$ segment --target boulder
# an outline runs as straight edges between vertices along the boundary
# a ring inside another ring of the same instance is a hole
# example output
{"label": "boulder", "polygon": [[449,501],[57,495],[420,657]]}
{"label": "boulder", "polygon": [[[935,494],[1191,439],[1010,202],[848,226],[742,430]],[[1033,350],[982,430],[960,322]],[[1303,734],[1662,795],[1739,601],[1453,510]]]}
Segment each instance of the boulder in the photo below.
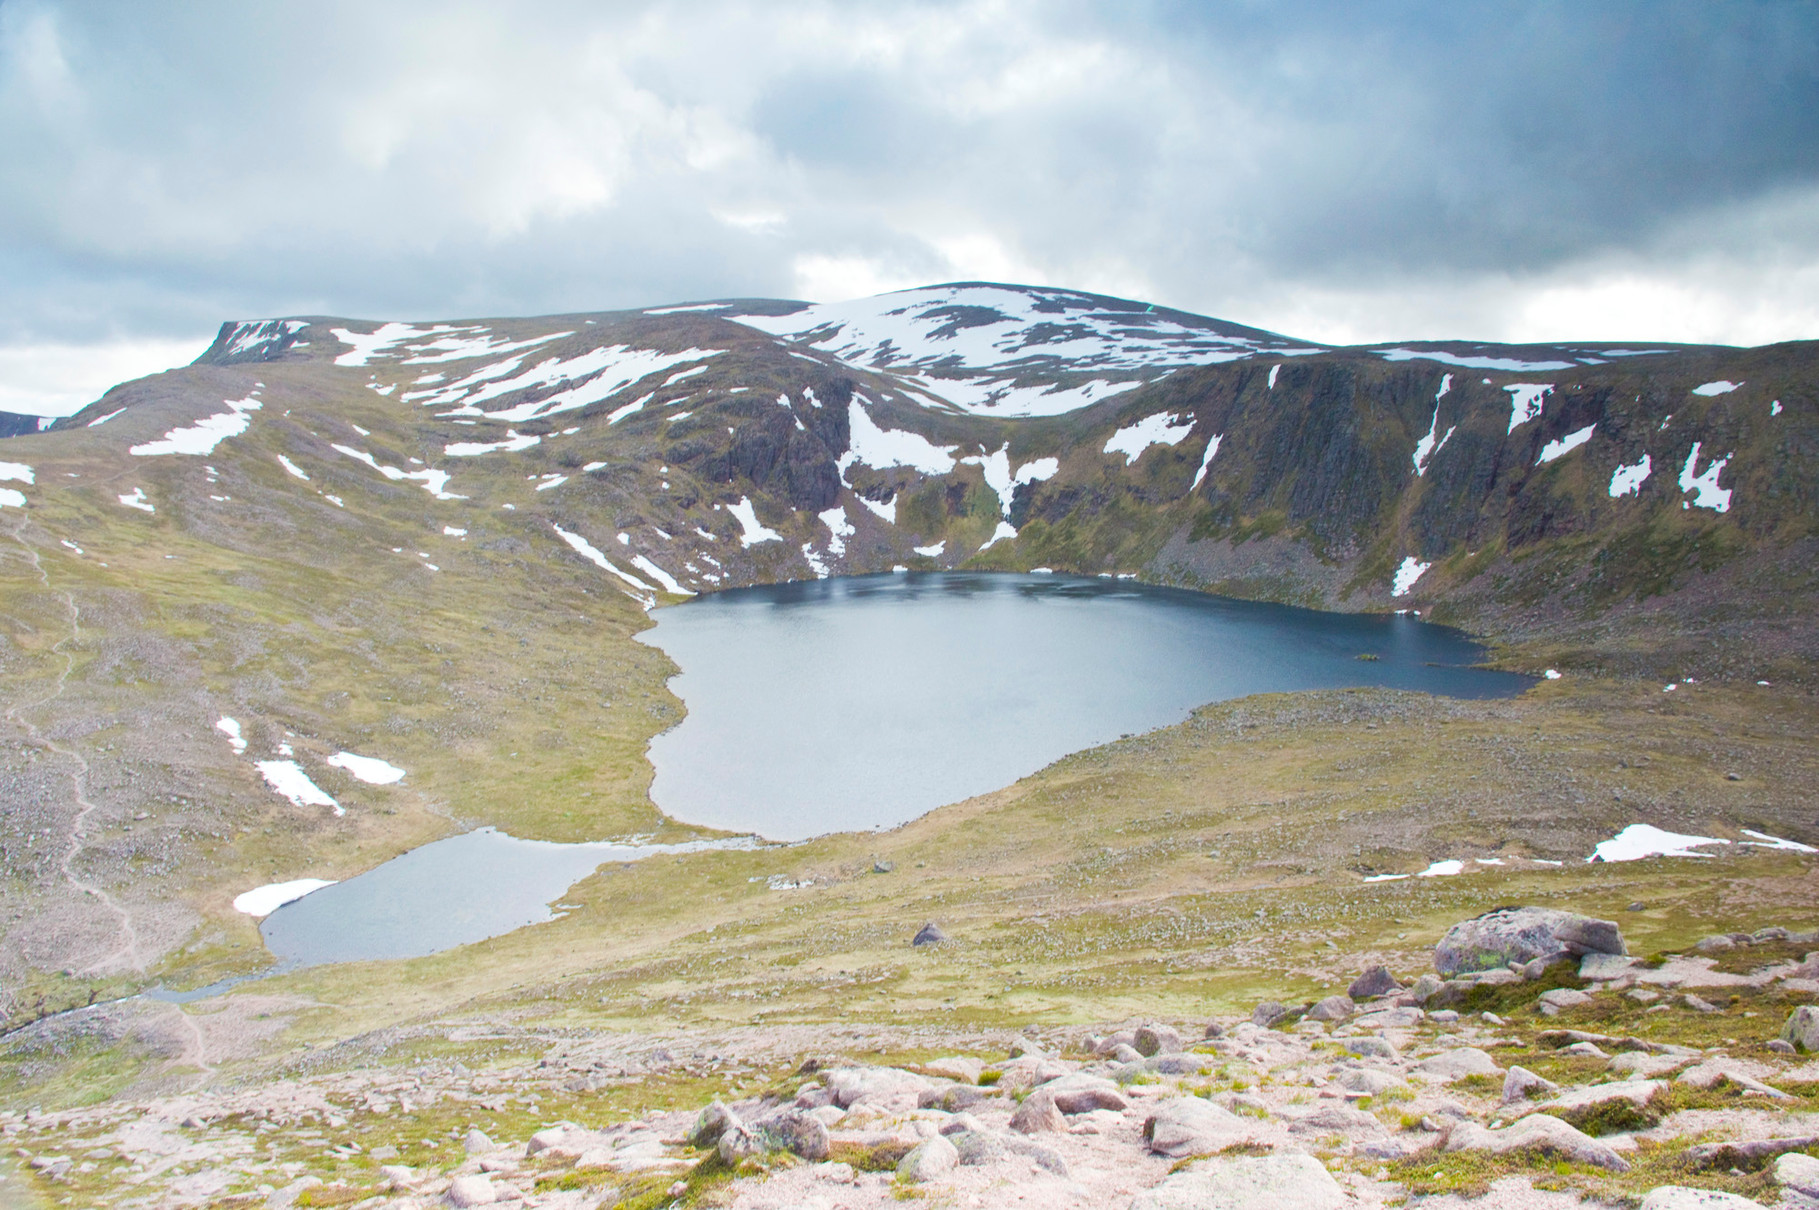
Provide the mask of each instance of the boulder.
{"label": "boulder", "polygon": [[1702,953],[1719,953],[1734,950],[1738,944],[1727,935],[1719,934],[1705,937],[1696,942],[1694,946],[1695,950]]}
{"label": "boulder", "polygon": [[1819,1160],[1809,1155],[1784,1153],[1777,1160],[1774,1167],[1775,1178],[1780,1185],[1810,1198],[1819,1199]]}
{"label": "boulder", "polygon": [[1207,1074],[1216,1064],[1209,1057],[1190,1053],[1165,1053],[1142,1061],[1143,1070],[1165,1075],[1188,1076]]}
{"label": "boulder", "polygon": [[825,1160],[831,1151],[831,1140],[827,1126],[811,1113],[787,1107],[767,1115],[755,1124],[753,1131],[764,1145],[766,1151],[787,1151],[810,1161]]}
{"label": "boulder", "polygon": [[1567,988],[1555,988],[1543,993],[1538,999],[1538,1004],[1543,1015],[1554,1015],[1564,1009],[1576,1007],[1591,1003],[1594,998],[1585,992]]}
{"label": "boulder", "polygon": [[1139,1063],[1143,1061],[1143,1057],[1140,1052],[1128,1045],[1121,1044],[1109,1052],[1109,1057],[1119,1064]]}
{"label": "boulder", "polygon": [[1350,1017],[1353,1011],[1353,1002],[1349,996],[1335,995],[1324,998],[1312,1006],[1305,1015],[1308,1020],[1327,1022],[1341,1021]]}
{"label": "boulder", "polygon": [[1581,958],[1578,974],[1582,981],[1599,982],[1615,980],[1633,972],[1637,960],[1630,957],[1604,953],[1588,953]]}
{"label": "boulder", "polygon": [[1277,1001],[1265,1001],[1256,1006],[1251,1015],[1251,1022],[1259,1027],[1269,1028],[1273,1027],[1291,1014],[1291,1008]]}
{"label": "boulder", "polygon": [[1399,1058],[1399,1053],[1393,1044],[1382,1038],[1371,1036],[1348,1038],[1345,1046],[1349,1053],[1363,1057],[1370,1057],[1392,1060]]}
{"label": "boulder", "polygon": [[1056,1106],[1052,1097],[1045,1092],[1039,1092],[1029,1097],[1017,1108],[1009,1123],[1011,1129],[1023,1134],[1032,1134],[1044,1132],[1064,1132],[1067,1128],[1066,1118]]}
{"label": "boulder", "polygon": [[1065,1179],[1070,1176],[1070,1170],[1063,1156],[1052,1147],[1016,1136],[1003,1136],[1000,1140],[1010,1152],[1030,1158],[1041,1168]]}
{"label": "boulder", "polygon": [[1399,1003],[1415,1006],[1424,1006],[1443,986],[1442,980],[1432,973],[1425,973],[1397,998]]}
{"label": "boulder", "polygon": [[903,1157],[897,1167],[897,1178],[907,1183],[924,1183],[938,1179],[958,1165],[960,1156],[957,1148],[947,1137],[937,1135],[921,1142]]}
{"label": "boulder", "polygon": [[967,1084],[955,1084],[942,1088],[925,1090],[918,1095],[917,1106],[922,1109],[937,1109],[949,1113],[961,1112],[999,1095],[994,1089]]}
{"label": "boulder", "polygon": [[1396,1006],[1367,1012],[1353,1019],[1354,1026],[1363,1029],[1409,1028],[1419,1024],[1427,1014],[1421,1008],[1412,1006]]}
{"label": "boulder", "polygon": [[1130,1204],[1130,1210],[1253,1210],[1257,1207],[1269,1207],[1273,1210],[1339,1210],[1348,1203],[1344,1193],[1326,1168],[1314,1157],[1297,1152],[1253,1157],[1223,1157],[1199,1161],[1169,1175],[1156,1186],[1138,1195]]}
{"label": "boulder", "polygon": [[1799,1050],[1810,1053],[1819,1051],[1819,1006],[1804,1005],[1793,1009],[1779,1037]]}
{"label": "boulder", "polygon": [[1381,1122],[1370,1113],[1348,1106],[1329,1103],[1293,1120],[1288,1127],[1291,1133],[1319,1135],[1376,1135],[1384,1133],[1385,1129]]}
{"label": "boulder", "polygon": [[469,1154],[479,1154],[489,1152],[496,1149],[495,1145],[488,1135],[477,1128],[470,1128],[464,1138],[464,1150]]}
{"label": "boulder", "polygon": [[716,1145],[722,1134],[730,1127],[742,1126],[741,1119],[729,1108],[717,1100],[712,1102],[699,1113],[686,1139],[691,1146],[705,1148]]}
{"label": "boulder", "polygon": [[964,1130],[943,1134],[955,1147],[959,1163],[964,1166],[976,1166],[992,1163],[1009,1155],[1009,1150],[997,1136],[983,1130]]}
{"label": "boulder", "polygon": [[1446,1151],[1483,1151],[1499,1154],[1520,1150],[1531,1150],[1573,1162],[1585,1163],[1617,1172],[1628,1172],[1630,1164],[1609,1146],[1589,1137],[1562,1120],[1543,1114],[1536,1114],[1523,1118],[1505,1129],[1493,1130],[1468,1122],[1461,1122],[1452,1129],[1446,1143]]}
{"label": "boulder", "polygon": [[1504,1105],[1529,1101],[1536,1093],[1550,1093],[1558,1090],[1558,1085],[1518,1065],[1512,1065],[1506,1075],[1501,1098]]}
{"label": "boulder", "polygon": [[721,1132],[716,1144],[716,1150],[722,1162],[730,1167],[736,1167],[742,1160],[764,1154],[767,1149],[764,1141],[755,1131],[743,1125],[733,1124]]}
{"label": "boulder", "polygon": [[1505,907],[1453,925],[1435,948],[1434,967],[1441,976],[1452,976],[1464,972],[1502,969],[1542,959],[1550,962],[1561,957],[1595,953],[1627,954],[1617,923],[1552,909],[1528,907]]}
{"label": "boulder", "polygon": [[1119,1031],[1099,1040],[1093,1048],[1093,1053],[1100,1055],[1110,1055],[1121,1046],[1130,1047],[1135,1040],[1135,1033],[1131,1031]]}
{"label": "boulder", "polygon": [[1173,1028],[1165,1025],[1145,1025],[1135,1032],[1132,1048],[1145,1058],[1161,1054],[1180,1052],[1183,1048],[1180,1033]]}
{"label": "boulder", "polygon": [[912,940],[912,947],[918,947],[941,944],[949,939],[947,934],[934,922],[928,922],[917,932]]}
{"label": "boulder", "polygon": [[[1639,1080],[1590,1085],[1568,1089],[1541,1106],[1545,1113],[1582,1126],[1601,1116],[1609,1127],[1599,1133],[1648,1128],[1659,1124],[1659,1114],[1650,1108],[1650,1102],[1664,1086],[1660,1081]],[[1627,1102],[1627,1107],[1613,1104],[1620,1101]]]}
{"label": "boulder", "polygon": [[1214,1153],[1250,1137],[1250,1131],[1245,1122],[1234,1114],[1201,1098],[1186,1096],[1163,1100],[1143,1125],[1142,1135],[1151,1152],[1172,1158]]}
{"label": "boulder", "polygon": [[561,1150],[566,1140],[566,1128],[558,1126],[544,1129],[533,1134],[526,1144],[526,1155],[536,1155],[549,1150]]}
{"label": "boulder", "polygon": [[444,1197],[451,1206],[464,1208],[494,1204],[498,1199],[498,1191],[489,1177],[482,1175],[468,1175],[455,1178]]}
{"label": "boulder", "polygon": [[1401,991],[1403,986],[1385,965],[1368,966],[1347,989],[1348,996],[1355,1001],[1361,1001]]}
{"label": "boulder", "polygon": [[1129,1101],[1113,1082],[1105,1078],[1075,1073],[1043,1084],[1036,1095],[1048,1097],[1063,1114],[1070,1115],[1104,1109],[1122,1112],[1129,1108]]}
{"label": "boulder", "polygon": [[1391,1072],[1362,1068],[1345,1071],[1340,1077],[1339,1081],[1343,1087],[1349,1090],[1375,1096],[1379,1095],[1390,1089],[1407,1087],[1403,1082]]}
{"label": "boulder", "polygon": [[1739,1195],[1716,1190],[1678,1186],[1660,1186],[1650,1192],[1642,1201],[1640,1210],[1760,1210],[1760,1203]]}
{"label": "boulder", "polygon": [[[1765,1161],[1793,1152],[1801,1152],[1819,1144],[1819,1136],[1806,1135],[1700,1144],[1688,1148],[1683,1156],[1694,1170],[1703,1170],[1758,1167]],[[1777,1179],[1781,1180],[1779,1163],[1777,1163]],[[1799,1157],[1818,1165],[1809,1157]]]}
{"label": "boulder", "polygon": [[1480,1049],[1471,1047],[1460,1047],[1431,1056],[1415,1064],[1414,1071],[1448,1082],[1468,1076],[1477,1075],[1495,1076],[1504,1074],[1489,1054]]}
{"label": "boulder", "polygon": [[900,1105],[904,1108],[913,1107],[920,1093],[932,1087],[931,1081],[916,1074],[889,1067],[851,1067],[838,1068],[825,1072],[823,1077],[834,1103],[845,1109],[862,1102],[885,1106]]}

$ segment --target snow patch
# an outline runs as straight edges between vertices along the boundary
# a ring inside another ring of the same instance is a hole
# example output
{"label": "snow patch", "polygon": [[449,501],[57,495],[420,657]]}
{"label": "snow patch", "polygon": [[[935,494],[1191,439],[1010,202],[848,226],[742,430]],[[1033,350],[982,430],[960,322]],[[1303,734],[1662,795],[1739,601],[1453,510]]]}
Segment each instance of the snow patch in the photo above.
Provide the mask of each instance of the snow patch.
{"label": "snow patch", "polygon": [[1507,385],[1501,389],[1510,393],[1512,412],[1510,423],[1507,431],[1512,433],[1520,425],[1541,415],[1543,410],[1546,396],[1552,392],[1554,384],[1535,384],[1520,383]]}
{"label": "snow patch", "polygon": [[635,555],[631,561],[635,566],[649,575],[666,591],[672,594],[684,596],[696,595],[693,591],[683,586],[669,574],[644,555]]}
{"label": "snow patch", "polygon": [[276,456],[278,461],[288,474],[300,480],[309,481],[309,476],[284,455],[280,454]]}
{"label": "snow patch", "polygon": [[909,431],[883,429],[874,423],[856,398],[849,403],[850,440],[848,449],[838,461],[842,478],[854,462],[877,469],[900,466],[912,468],[926,475],[946,474],[955,468],[954,446],[938,446],[921,435]]}
{"label": "snow patch", "polygon": [[20,481],[29,485],[35,482],[33,467],[26,464],[12,462],[0,461],[0,481]]}
{"label": "snow patch", "polygon": [[1000,541],[1007,540],[1014,540],[1019,532],[1009,522],[1000,520],[994,532],[979,549],[981,552]]}
{"label": "snow patch", "polygon": [[1819,848],[1745,828],[1740,830],[1746,835],[1756,837],[1754,841],[1739,842],[1750,847],[1762,847],[1807,853],[1819,853]]}
{"label": "snow patch", "polygon": [[574,550],[602,569],[624,581],[639,591],[627,593],[642,602],[647,610],[655,604],[655,590],[648,584],[613,564],[596,548],[582,536],[562,529],[559,525],[551,525],[558,536]]}
{"label": "snow patch", "polygon": [[1650,456],[1646,452],[1637,463],[1618,466],[1612,476],[1607,494],[1614,499],[1627,494],[1639,494],[1641,484],[1648,479],[1652,469]]}
{"label": "snow patch", "polygon": [[1128,467],[1151,445],[1177,445],[1191,433],[1193,426],[1192,418],[1179,422],[1171,412],[1160,412],[1141,419],[1131,425],[1118,429],[1105,445],[1103,451],[1108,454],[1123,453]]}
{"label": "snow patch", "polygon": [[1692,394],[1708,397],[1714,397],[1718,395],[1732,392],[1738,389],[1744,383],[1732,382],[1725,379],[1706,383],[1692,389]]}
{"label": "snow patch", "polygon": [[938,557],[944,552],[946,539],[929,546],[917,546],[912,548],[917,554],[932,558]]}
{"label": "snow patch", "polygon": [[763,525],[756,516],[755,507],[748,497],[742,497],[739,503],[725,506],[726,510],[740,523],[743,531],[740,538],[742,546],[748,548],[753,545],[771,541],[782,541],[781,535]]}
{"label": "snow patch", "polygon": [[1433,455],[1437,453],[1456,430],[1457,426],[1450,426],[1446,433],[1436,440],[1439,408],[1438,399],[1445,394],[1451,378],[1451,374],[1444,376],[1441,389],[1436,396],[1436,404],[1429,430],[1418,442],[1412,457],[1414,469],[1418,477],[1424,476],[1425,470]]}
{"label": "snow patch", "polygon": [[1268,389],[1273,390],[1276,384],[1281,366],[1281,362],[1271,366],[1268,377]]}
{"label": "snow patch", "polygon": [[1400,597],[1406,595],[1420,578],[1432,566],[1431,562],[1423,562],[1412,556],[1407,556],[1395,573],[1391,593],[1392,597]]}
{"label": "snow patch", "polygon": [[845,554],[845,538],[852,536],[857,532],[849,521],[844,506],[836,506],[818,513],[819,519],[827,526],[831,535],[827,546],[828,554],[837,557]]}
{"label": "snow patch", "polygon": [[98,427],[122,413],[126,408],[120,408],[89,422],[87,426],[91,428]]}
{"label": "snow patch", "polygon": [[1712,855],[1693,851],[1702,846],[1730,844],[1729,840],[1671,833],[1648,824],[1635,824],[1625,828],[1611,839],[1599,843],[1587,861],[1621,862],[1638,860],[1654,856],[1693,857],[1708,857]]}
{"label": "snow patch", "polygon": [[235,911],[257,918],[263,918],[282,906],[295,901],[315,891],[335,884],[334,880],[307,878],[265,885],[239,895],[232,901]]}
{"label": "snow patch", "polygon": [[417,481],[438,500],[453,500],[468,499],[464,496],[446,492],[446,487],[451,477],[446,471],[428,468],[422,471],[406,473],[399,468],[378,464],[371,454],[338,444],[330,446],[335,450],[364,463],[376,470],[390,481]]}
{"label": "snow patch", "polygon": [[317,786],[294,760],[256,762],[256,767],[272,789],[298,807],[315,806],[329,806],[337,816],[345,815],[344,810],[336,801]]}
{"label": "snow patch", "polygon": [[1467,356],[1438,351],[1413,350],[1404,348],[1372,350],[1377,355],[1389,361],[1396,362],[1419,359],[1467,368],[1522,372],[1549,371],[1576,368],[1576,363],[1569,361],[1549,360],[1535,361],[1487,356]]}
{"label": "snow patch", "polygon": [[1210,438],[1189,491],[1197,489],[1206,476],[1211,462],[1217,454],[1222,441],[1223,434],[1215,434]]}
{"label": "snow patch", "polygon": [[508,429],[506,440],[491,442],[459,442],[445,445],[445,455],[457,457],[474,457],[493,452],[518,452],[538,445],[543,438],[537,435],[518,435],[515,430]]}
{"label": "snow patch", "polygon": [[224,716],[216,722],[215,728],[226,736],[233,750],[236,755],[244,754],[247,744],[243,736],[241,727],[237,720],[231,717]]}
{"label": "snow patch", "polygon": [[393,784],[403,779],[406,771],[381,759],[367,757],[342,750],[327,758],[326,764],[343,769],[362,782],[379,785]]}
{"label": "snow patch", "polygon": [[1588,442],[1592,436],[1596,427],[1594,423],[1546,444],[1538,457],[1536,465],[1542,465],[1557,459]]}
{"label": "snow patch", "polygon": [[27,502],[26,497],[20,492],[14,489],[6,488],[0,488],[0,506],[22,508],[26,506]]}
{"label": "snow patch", "polygon": [[[1679,476],[1679,485],[1683,493],[1692,492],[1697,493],[1690,506],[1707,508],[1720,513],[1728,512],[1733,491],[1719,487],[1719,478],[1729,462],[1731,455],[1712,461],[1702,474],[1694,475],[1702,442],[1695,441]],[[1683,508],[1689,505],[1683,502]]]}
{"label": "snow patch", "polygon": [[131,447],[129,453],[136,456],[189,455],[211,454],[221,441],[244,432],[250,423],[249,412],[261,409],[261,403],[250,395],[247,399],[223,401],[230,411],[205,417],[192,426],[174,428],[159,440]]}
{"label": "snow patch", "polygon": [[888,523],[895,526],[897,496],[893,495],[889,501],[881,503],[873,501],[862,496],[856,497],[860,504]]}
{"label": "snow patch", "polygon": [[[155,513],[156,509],[148,500],[142,488],[136,486],[131,493],[121,494],[116,497],[122,505],[149,513]],[[24,505],[24,497],[19,496],[19,507]]]}

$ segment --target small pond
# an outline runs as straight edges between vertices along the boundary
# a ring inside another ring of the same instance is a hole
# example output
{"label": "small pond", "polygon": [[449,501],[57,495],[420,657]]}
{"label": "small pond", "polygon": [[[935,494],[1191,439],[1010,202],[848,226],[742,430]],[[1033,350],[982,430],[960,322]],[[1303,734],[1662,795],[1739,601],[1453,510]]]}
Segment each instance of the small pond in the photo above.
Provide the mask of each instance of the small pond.
{"label": "small pond", "polygon": [[1529,677],[1474,668],[1485,650],[1461,632],[1406,616],[1340,614],[1237,600],[1119,580],[1043,574],[909,573],[800,582],[727,591],[655,611],[655,627],[639,637],[668,653],[682,671],[670,683],[688,709],[682,723],[652,741],[653,801],[676,819],[787,842],[835,831],[891,828],[940,806],[1006,785],[1071,752],[1182,720],[1197,705],[1263,692],[1377,686],[1472,698],[1512,696],[1532,683]]}

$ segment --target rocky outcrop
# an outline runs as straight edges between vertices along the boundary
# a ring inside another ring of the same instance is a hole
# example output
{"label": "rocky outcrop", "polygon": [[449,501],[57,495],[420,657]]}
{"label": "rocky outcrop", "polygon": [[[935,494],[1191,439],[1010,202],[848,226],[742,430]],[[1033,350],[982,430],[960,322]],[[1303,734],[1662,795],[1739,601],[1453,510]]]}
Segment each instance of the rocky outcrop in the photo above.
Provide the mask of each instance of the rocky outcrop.
{"label": "rocky outcrop", "polygon": [[1591,953],[1628,954],[1617,924],[1554,909],[1527,907],[1500,908],[1451,927],[1434,950],[1434,966],[1440,975],[1449,977],[1467,972],[1501,969],[1537,961],[1547,962]]}

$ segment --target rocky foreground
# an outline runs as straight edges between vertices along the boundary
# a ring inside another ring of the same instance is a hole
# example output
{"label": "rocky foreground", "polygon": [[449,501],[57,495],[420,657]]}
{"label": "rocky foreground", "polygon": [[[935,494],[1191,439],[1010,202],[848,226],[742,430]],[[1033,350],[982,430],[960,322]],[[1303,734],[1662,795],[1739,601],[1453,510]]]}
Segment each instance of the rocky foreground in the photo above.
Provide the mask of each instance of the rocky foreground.
{"label": "rocky foreground", "polygon": [[[0,1115],[8,1149],[22,1162],[6,1193],[29,1187],[51,1204],[142,1206],[427,1206],[845,1208],[884,1206],[909,1198],[944,1206],[1128,1207],[1133,1210],[1275,1207],[1642,1205],[1651,1208],[1819,1204],[1819,951],[1819,933],[1777,928],[1708,937],[1686,955],[1629,956],[1618,925],[1545,908],[1502,909],[1454,926],[1435,949],[1434,970],[1407,981],[1373,965],[1345,990],[1309,1004],[1260,1003],[1248,1019],[990,1035],[788,1027],[723,1036],[540,1035],[534,1060],[511,1032],[449,1031],[435,1041],[469,1046],[467,1061],[354,1062],[356,1051],[316,1056],[290,1078],[68,1111]],[[488,1040],[517,1047],[518,1059],[470,1068]],[[369,1057],[413,1042],[395,1035],[369,1048]],[[671,1106],[630,1113],[642,1094]],[[858,1056],[895,1051],[909,1055],[885,1064]],[[724,1095],[688,1099],[716,1083]]]}

